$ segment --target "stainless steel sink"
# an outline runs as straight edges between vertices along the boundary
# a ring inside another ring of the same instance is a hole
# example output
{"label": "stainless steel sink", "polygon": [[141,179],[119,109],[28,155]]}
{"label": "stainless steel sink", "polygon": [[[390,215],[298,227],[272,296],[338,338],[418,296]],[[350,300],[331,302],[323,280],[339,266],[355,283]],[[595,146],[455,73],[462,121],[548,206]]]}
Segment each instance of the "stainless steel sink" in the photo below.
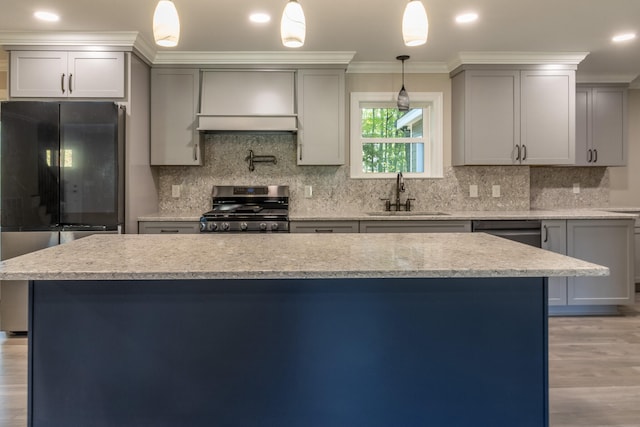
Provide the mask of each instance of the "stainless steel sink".
{"label": "stainless steel sink", "polygon": [[442,212],[426,211],[381,211],[379,212],[367,212],[366,214],[370,216],[445,216],[450,214]]}

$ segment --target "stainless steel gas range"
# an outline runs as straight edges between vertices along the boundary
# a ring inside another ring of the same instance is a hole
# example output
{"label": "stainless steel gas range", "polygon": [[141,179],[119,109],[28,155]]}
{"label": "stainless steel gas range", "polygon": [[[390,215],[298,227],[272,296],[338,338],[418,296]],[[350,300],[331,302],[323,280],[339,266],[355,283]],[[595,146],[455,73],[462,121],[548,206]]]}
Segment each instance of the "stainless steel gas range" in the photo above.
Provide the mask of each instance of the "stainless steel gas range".
{"label": "stainless steel gas range", "polygon": [[200,219],[200,232],[235,232],[260,233],[289,232],[289,186],[212,186],[212,210],[204,213]]}

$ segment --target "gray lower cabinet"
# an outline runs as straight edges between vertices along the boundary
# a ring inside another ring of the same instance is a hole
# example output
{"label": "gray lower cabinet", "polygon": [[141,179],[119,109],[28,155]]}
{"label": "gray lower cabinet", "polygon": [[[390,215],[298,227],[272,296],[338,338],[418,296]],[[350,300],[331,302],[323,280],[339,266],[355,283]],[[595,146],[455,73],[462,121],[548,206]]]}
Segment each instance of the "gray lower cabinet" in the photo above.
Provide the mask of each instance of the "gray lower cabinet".
{"label": "gray lower cabinet", "polygon": [[548,220],[542,222],[542,248],[548,250],[609,267],[611,275],[600,277],[571,277],[549,278],[548,292],[550,312],[573,314],[592,314],[587,308],[579,309],[578,306],[610,306],[632,304],[634,299],[634,220]]}
{"label": "gray lower cabinet", "polygon": [[290,221],[290,233],[359,233],[359,221]]}
{"label": "gray lower cabinet", "polygon": [[138,230],[139,234],[196,234],[200,232],[199,226],[199,222],[193,221],[140,221],[138,224]]}
{"label": "gray lower cabinet", "polygon": [[[556,253],[567,254],[567,220],[546,220],[542,222],[542,248]],[[549,305],[567,305],[567,277],[550,277],[548,281],[548,301]]]}
{"label": "gray lower cabinet", "polygon": [[429,220],[425,221],[415,220],[409,220],[407,221],[360,221],[360,226],[359,231],[362,233],[425,233],[448,232],[471,232],[471,221],[450,220],[439,221]]}
{"label": "gray lower cabinet", "polygon": [[635,297],[634,286],[634,220],[567,220],[567,254],[572,257],[607,266],[610,270],[610,276],[598,277],[572,277],[568,278],[567,296],[569,304],[578,305],[609,305],[629,304],[633,303]]}

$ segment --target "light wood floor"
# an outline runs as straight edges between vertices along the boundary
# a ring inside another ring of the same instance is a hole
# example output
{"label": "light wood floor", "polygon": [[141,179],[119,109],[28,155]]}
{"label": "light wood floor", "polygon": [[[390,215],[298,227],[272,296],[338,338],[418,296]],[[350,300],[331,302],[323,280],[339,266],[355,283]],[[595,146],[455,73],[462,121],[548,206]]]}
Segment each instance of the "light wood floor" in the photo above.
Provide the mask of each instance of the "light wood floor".
{"label": "light wood floor", "polygon": [[[625,316],[613,317],[555,317],[549,319],[550,421],[551,427],[570,427],[579,426],[602,427],[640,427],[640,294],[635,305],[624,309]],[[27,338],[10,336],[0,334],[0,427],[26,427]]]}

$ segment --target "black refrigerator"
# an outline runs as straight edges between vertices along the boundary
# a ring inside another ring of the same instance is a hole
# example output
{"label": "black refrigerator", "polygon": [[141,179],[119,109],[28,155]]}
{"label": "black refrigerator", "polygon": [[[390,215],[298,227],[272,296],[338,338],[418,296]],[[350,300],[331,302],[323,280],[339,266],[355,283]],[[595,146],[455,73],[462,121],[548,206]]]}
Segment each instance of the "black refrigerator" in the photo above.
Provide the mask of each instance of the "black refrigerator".
{"label": "black refrigerator", "polygon": [[[62,102],[9,101],[0,103],[0,259],[6,259],[96,233],[122,233],[124,214],[124,177],[123,173],[124,139],[124,113],[122,108],[111,102]],[[19,332],[27,330],[27,283],[23,281],[1,281],[0,286],[0,330]]]}

